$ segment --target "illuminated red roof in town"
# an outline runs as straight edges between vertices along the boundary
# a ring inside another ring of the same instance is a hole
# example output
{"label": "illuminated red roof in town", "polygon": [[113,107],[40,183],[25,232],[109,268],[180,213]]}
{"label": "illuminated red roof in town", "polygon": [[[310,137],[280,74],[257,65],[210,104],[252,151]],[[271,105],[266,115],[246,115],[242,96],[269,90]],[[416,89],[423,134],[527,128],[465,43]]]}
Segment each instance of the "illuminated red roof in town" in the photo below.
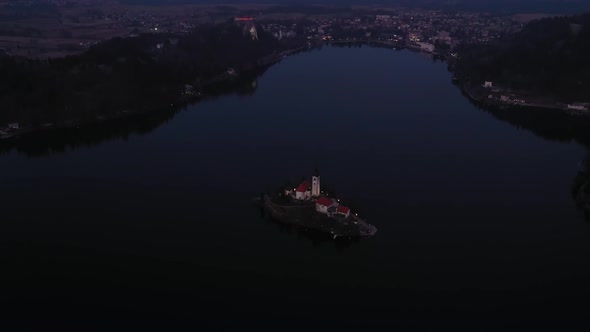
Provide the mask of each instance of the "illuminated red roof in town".
{"label": "illuminated red roof in town", "polygon": [[251,17],[235,17],[235,21],[252,21],[255,20]]}
{"label": "illuminated red roof in town", "polygon": [[346,214],[351,210],[347,207],[343,206],[338,206],[337,211],[337,212],[345,214]]}
{"label": "illuminated red roof in town", "polygon": [[317,204],[329,207],[329,206],[333,205],[333,201],[325,197],[320,197],[316,202]]}
{"label": "illuminated red roof in town", "polygon": [[306,180],[302,182],[296,189],[297,192],[304,192],[308,191],[309,187],[310,187],[310,183]]}

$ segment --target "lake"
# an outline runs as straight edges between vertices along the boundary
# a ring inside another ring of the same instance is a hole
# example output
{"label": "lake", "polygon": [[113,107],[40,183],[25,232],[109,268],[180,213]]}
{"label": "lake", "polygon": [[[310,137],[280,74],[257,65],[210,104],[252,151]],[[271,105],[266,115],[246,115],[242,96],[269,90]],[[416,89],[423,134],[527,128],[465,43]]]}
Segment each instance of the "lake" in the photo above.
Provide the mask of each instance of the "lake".
{"label": "lake", "polygon": [[[8,308],[0,316],[4,322],[77,323],[178,324],[242,327],[248,326],[308,328],[365,325],[436,327],[461,326],[480,329],[506,327],[589,324],[587,300],[590,294],[590,225],[571,193],[579,167],[587,154],[583,128],[575,128],[576,120],[552,113],[537,115],[515,110],[488,112],[473,105],[452,82],[446,64],[417,53],[369,47],[327,47],[287,58],[250,83],[253,91],[198,102],[143,129],[132,127],[94,141],[73,133],[55,145],[40,142],[43,153],[31,153],[31,148],[11,148],[0,155],[1,219],[2,301]],[[379,229],[375,237],[348,242],[329,240],[274,223],[251,203],[251,198],[311,175],[316,167],[321,171],[322,185],[337,193],[357,213]]]}

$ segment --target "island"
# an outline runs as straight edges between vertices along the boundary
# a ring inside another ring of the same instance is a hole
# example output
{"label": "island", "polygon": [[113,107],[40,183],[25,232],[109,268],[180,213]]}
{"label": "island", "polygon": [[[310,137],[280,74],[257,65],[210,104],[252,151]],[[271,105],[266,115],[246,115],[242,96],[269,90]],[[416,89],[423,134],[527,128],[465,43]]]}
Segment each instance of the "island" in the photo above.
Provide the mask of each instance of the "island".
{"label": "island", "polygon": [[350,208],[340,203],[340,199],[330,197],[324,194],[320,186],[320,177],[317,171],[310,181],[304,180],[295,188],[285,188],[282,193],[262,194],[257,203],[267,211],[273,219],[279,222],[296,226],[308,230],[328,234],[334,239],[341,238],[347,239],[372,236],[377,232],[377,228],[359,217],[357,213],[353,213]]}

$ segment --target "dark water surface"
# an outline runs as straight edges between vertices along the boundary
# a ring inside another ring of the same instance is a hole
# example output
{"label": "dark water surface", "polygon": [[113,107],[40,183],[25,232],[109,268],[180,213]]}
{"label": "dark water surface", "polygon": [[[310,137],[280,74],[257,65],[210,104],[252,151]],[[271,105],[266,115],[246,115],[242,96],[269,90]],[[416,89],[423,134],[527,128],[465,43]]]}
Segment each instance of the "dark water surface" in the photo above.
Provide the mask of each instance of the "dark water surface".
{"label": "dark water surface", "polygon": [[[269,69],[260,79],[253,95],[232,95],[196,104],[141,136],[133,132],[95,144],[35,157],[14,149],[0,156],[0,256],[2,263],[0,298],[9,307],[0,314],[6,322],[111,322],[181,324],[225,324],[274,326],[286,321],[292,327],[369,324],[432,327],[455,325],[484,328],[553,324],[560,326],[588,323],[590,287],[590,227],[572,196],[572,184],[587,150],[570,127],[540,137],[544,131],[531,122],[503,121],[471,104],[451,82],[445,65],[411,52],[371,48],[329,48],[294,56]],[[327,241],[270,222],[249,201],[259,193],[311,174],[317,165],[322,172],[322,183],[337,191],[342,198],[379,230],[376,237],[346,244]]]}

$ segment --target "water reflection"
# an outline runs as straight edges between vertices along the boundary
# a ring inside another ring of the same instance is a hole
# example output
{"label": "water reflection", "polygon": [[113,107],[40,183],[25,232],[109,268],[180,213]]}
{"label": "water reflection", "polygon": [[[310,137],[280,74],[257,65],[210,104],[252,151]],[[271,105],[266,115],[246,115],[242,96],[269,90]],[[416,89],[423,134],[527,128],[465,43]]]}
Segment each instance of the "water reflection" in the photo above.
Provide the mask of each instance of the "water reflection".
{"label": "water reflection", "polygon": [[314,247],[319,247],[327,245],[334,246],[339,251],[345,250],[359,244],[363,240],[360,238],[339,238],[333,239],[330,234],[312,230],[308,230],[292,225],[281,223],[272,219],[263,207],[259,207],[260,211],[260,218],[270,227],[275,226],[279,232],[297,236],[301,240],[309,241]]}
{"label": "water reflection", "polygon": [[578,170],[578,174],[575,176],[572,187],[572,196],[574,199],[578,208],[583,214],[586,221],[590,223],[590,150],[587,150],[586,157],[580,162]]}
{"label": "water reflection", "polygon": [[547,140],[566,142],[576,141],[586,147],[590,147],[590,117],[571,115],[558,111],[542,109],[522,108],[508,108],[486,107],[473,103],[481,109],[489,113],[501,121],[507,122],[520,129],[525,129],[530,131],[537,136]]}
{"label": "water reflection", "polygon": [[475,102],[470,99],[471,103],[502,121],[507,122],[520,129],[529,130],[537,136],[547,140],[566,142],[574,141],[582,145],[587,148],[587,156],[579,163],[578,171],[573,180],[572,191],[572,196],[575,201],[577,206],[583,214],[586,219],[590,224],[590,117],[575,115],[571,115],[558,111],[542,109],[526,108],[508,108],[484,106]]}
{"label": "water reflection", "polygon": [[[78,128],[63,129],[28,135],[13,141],[0,141],[0,154],[14,151],[30,156],[42,156],[95,146],[107,141],[121,139],[125,140],[132,135],[143,135],[151,132],[174,117],[179,112],[185,107],[177,107],[150,114],[141,114],[121,119],[108,121]],[[510,124],[520,129],[525,129],[546,140],[569,142],[574,141],[590,149],[590,118],[570,115],[550,110],[522,108],[518,109],[514,108],[506,109],[481,105],[471,101],[483,111],[488,113],[497,119]],[[574,174],[572,193],[581,210],[590,216],[590,197],[586,192],[587,185],[590,181],[590,163],[585,160],[578,174]],[[257,91],[258,83],[257,79],[264,74],[264,69],[254,75],[242,78],[237,84],[220,88],[208,93],[209,98],[214,98],[233,93],[241,95],[253,95]],[[294,232],[318,245],[331,239],[304,232],[300,235],[298,230],[293,230],[283,225],[277,225],[280,231]],[[362,44],[343,44],[338,47],[362,47]],[[345,248],[349,243],[339,242]],[[431,60],[437,61],[436,57]]]}
{"label": "water reflection", "polygon": [[[28,134],[12,139],[0,140],[0,155],[13,151],[32,157],[40,157],[58,153],[62,153],[81,148],[87,148],[95,146],[107,141],[119,139],[127,140],[130,135],[144,135],[151,132],[174,117],[178,113],[186,109],[186,105],[179,105],[149,113],[136,114],[117,119],[112,119],[97,123],[84,125],[78,127],[54,129]],[[210,100],[234,93],[247,96],[254,94],[258,86],[257,79],[263,74],[266,68],[256,73],[242,77],[236,82],[219,86],[208,91],[204,100]]]}
{"label": "water reflection", "polygon": [[81,148],[89,148],[110,140],[120,139],[127,140],[130,135],[144,135],[154,130],[162,124],[172,119],[179,109],[173,109],[167,112],[165,111],[148,114],[140,114],[127,117],[79,127],[50,130],[26,135],[11,140],[0,142],[0,155],[14,150],[19,153],[34,157],[40,157],[60,153],[62,153]]}

